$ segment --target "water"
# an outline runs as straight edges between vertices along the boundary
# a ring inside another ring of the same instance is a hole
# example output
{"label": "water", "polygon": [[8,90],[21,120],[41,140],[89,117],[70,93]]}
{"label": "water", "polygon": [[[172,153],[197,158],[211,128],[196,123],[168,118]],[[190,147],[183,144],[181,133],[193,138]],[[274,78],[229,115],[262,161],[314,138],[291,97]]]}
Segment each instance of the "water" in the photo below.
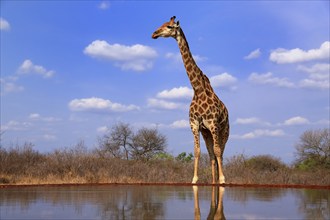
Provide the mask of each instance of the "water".
{"label": "water", "polygon": [[198,186],[144,186],[122,185],[107,185],[102,186],[80,186],[48,187],[28,187],[0,188],[0,219],[107,219],[330,219],[330,190],[302,189],[256,188]]}

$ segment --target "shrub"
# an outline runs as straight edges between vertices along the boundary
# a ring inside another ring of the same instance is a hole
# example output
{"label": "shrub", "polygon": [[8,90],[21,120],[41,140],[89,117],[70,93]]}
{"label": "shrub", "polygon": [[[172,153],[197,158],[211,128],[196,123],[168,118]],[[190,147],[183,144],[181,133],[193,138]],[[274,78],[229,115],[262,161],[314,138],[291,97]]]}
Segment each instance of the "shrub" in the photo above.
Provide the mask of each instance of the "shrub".
{"label": "shrub", "polygon": [[269,155],[260,155],[256,156],[248,157],[242,154],[236,155],[226,160],[224,172],[226,177],[227,182],[230,182],[246,184],[246,183],[253,184],[286,184],[290,183],[290,176],[291,170],[283,163],[279,159]]}
{"label": "shrub", "polygon": [[277,171],[277,170],[286,168],[286,166],[284,163],[283,164],[279,158],[276,158],[270,155],[257,155],[259,156],[254,156],[250,158],[245,161],[245,165],[250,168],[254,170],[263,171],[267,171],[272,172]]}

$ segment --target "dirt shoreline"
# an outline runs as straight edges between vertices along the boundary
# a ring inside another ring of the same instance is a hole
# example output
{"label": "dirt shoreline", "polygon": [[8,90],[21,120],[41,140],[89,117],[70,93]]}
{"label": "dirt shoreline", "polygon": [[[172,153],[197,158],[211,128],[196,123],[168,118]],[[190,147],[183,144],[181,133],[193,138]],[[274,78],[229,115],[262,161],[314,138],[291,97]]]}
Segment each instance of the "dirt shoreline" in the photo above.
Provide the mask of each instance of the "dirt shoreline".
{"label": "dirt shoreline", "polygon": [[309,189],[330,189],[330,185],[309,185],[287,184],[237,184],[233,183],[219,184],[199,183],[197,184],[187,183],[64,183],[60,184],[4,184],[0,185],[0,189],[13,188],[36,187],[60,187],[83,186],[122,186],[126,185],[139,186],[212,186],[233,187],[256,188],[291,188],[304,189],[302,188]]}

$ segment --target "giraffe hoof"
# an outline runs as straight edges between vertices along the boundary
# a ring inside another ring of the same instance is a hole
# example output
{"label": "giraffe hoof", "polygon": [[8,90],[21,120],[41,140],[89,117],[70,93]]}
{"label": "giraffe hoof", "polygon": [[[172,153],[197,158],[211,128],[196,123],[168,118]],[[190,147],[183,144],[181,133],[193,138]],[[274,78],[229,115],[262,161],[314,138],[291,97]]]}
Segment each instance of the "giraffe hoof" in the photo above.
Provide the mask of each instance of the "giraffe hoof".
{"label": "giraffe hoof", "polygon": [[219,183],[221,184],[225,184],[225,177],[223,176],[219,178]]}
{"label": "giraffe hoof", "polygon": [[193,177],[192,184],[193,184],[197,183],[198,179],[198,177]]}

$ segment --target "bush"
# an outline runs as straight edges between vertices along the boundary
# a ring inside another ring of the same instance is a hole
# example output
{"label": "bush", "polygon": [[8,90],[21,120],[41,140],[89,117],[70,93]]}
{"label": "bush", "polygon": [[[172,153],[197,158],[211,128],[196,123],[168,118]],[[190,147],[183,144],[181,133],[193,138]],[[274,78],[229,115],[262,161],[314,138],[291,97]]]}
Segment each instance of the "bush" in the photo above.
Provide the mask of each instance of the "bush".
{"label": "bush", "polygon": [[225,166],[224,170],[227,182],[230,182],[246,184],[246,183],[253,184],[289,184],[291,172],[289,168],[277,158],[275,158],[269,155],[263,155],[248,157],[245,155],[241,154],[232,157],[226,160]]}
{"label": "bush", "polygon": [[284,163],[283,164],[279,158],[276,158],[270,155],[261,155],[257,156],[254,156],[250,158],[245,161],[246,166],[254,170],[263,171],[275,172],[275,171],[286,168],[286,166]]}
{"label": "bush", "polygon": [[1,148],[0,155],[1,164],[0,168],[0,172],[4,174],[11,174],[13,173],[17,175],[30,173],[32,171],[33,167],[40,163],[43,163],[45,157],[38,152],[34,150],[33,149],[33,144],[28,142],[26,142],[21,146],[17,144],[16,145],[15,147],[11,147],[7,150],[3,148]]}

